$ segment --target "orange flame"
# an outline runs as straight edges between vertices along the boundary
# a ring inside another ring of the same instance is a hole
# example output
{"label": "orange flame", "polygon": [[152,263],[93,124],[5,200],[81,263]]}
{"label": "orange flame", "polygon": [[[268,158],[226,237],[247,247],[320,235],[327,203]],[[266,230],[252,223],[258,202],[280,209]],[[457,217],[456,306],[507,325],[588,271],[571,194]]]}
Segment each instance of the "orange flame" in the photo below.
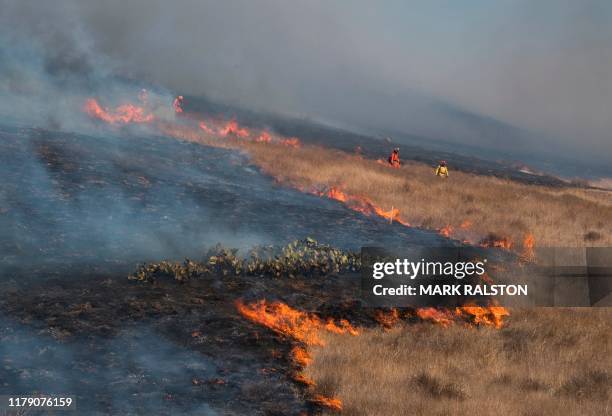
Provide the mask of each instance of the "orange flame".
{"label": "orange flame", "polygon": [[454,230],[455,229],[451,226],[453,225],[447,225],[439,230],[439,234],[445,237],[449,238],[453,232]]}
{"label": "orange flame", "polygon": [[96,118],[111,124],[145,123],[155,120],[153,114],[147,113],[144,108],[133,104],[123,104],[113,109],[104,108],[94,98],[90,98],[85,101],[84,110],[89,116]]}
{"label": "orange flame", "polygon": [[472,224],[473,223],[469,220],[464,220],[460,226],[460,228],[465,230],[471,228]]}
{"label": "orange flame", "polygon": [[[450,224],[438,229],[438,233],[443,236],[447,238],[450,238],[457,233],[455,233],[456,230],[454,226]],[[457,227],[461,230],[465,231],[470,229],[473,223],[469,220],[465,220]]]}
{"label": "orange flame", "polygon": [[224,137],[229,136],[234,136],[242,138],[247,138],[250,134],[249,130],[245,128],[240,126],[235,120],[229,120],[226,125],[219,130],[219,134]]}
{"label": "orange flame", "polygon": [[271,135],[266,131],[262,131],[256,138],[255,140],[256,142],[265,143],[270,143],[272,139]]}
{"label": "orange flame", "polygon": [[535,245],[535,240],[534,236],[530,233],[528,233],[525,237],[523,244],[524,247],[528,249],[533,249]]}
{"label": "orange flame", "polygon": [[507,249],[512,249],[513,243],[511,239],[507,237],[496,237],[491,235],[481,241],[480,245],[483,247],[489,247]]}
{"label": "orange flame", "polygon": [[455,309],[456,315],[463,318],[476,325],[492,326],[498,329],[503,327],[503,316],[509,316],[509,312],[506,308],[498,306],[489,306],[485,307],[473,306],[463,306]]}
{"label": "orange flame", "polygon": [[[246,304],[240,300],[236,300],[236,307],[243,316],[252,321],[268,328],[279,334],[286,336],[308,345],[325,345],[318,334],[321,329],[335,333],[357,335],[358,331],[345,320],[340,320],[338,325],[331,319],[325,321],[315,315],[296,310],[281,302],[268,303],[265,299],[254,303]],[[316,393],[311,399],[312,403],[338,412],[342,410],[342,403],[340,399],[332,397],[327,397]],[[299,346],[295,346],[291,352],[294,363],[301,367],[305,367],[312,362],[312,358],[306,350]],[[294,381],[310,386],[314,386],[316,382],[299,372],[293,375]]]}
{"label": "orange flame", "polygon": [[386,211],[381,208],[374,205],[370,202],[370,204],[374,210],[374,211],[378,216],[382,217],[391,221],[394,221],[407,225],[407,223],[404,223],[400,218],[400,213],[399,209],[393,207],[388,211]]}
{"label": "orange flame", "polygon": [[382,326],[386,329],[390,329],[398,323],[400,319],[400,313],[396,308],[392,308],[390,311],[377,310],[375,314],[375,320]]}
{"label": "orange flame", "polygon": [[350,195],[336,187],[330,187],[326,195],[327,197],[344,203],[351,209],[355,211],[360,212],[367,216],[376,215],[389,220],[397,222],[405,226],[410,226],[410,224],[401,218],[399,209],[393,207],[388,211],[376,205],[369,199],[365,197],[354,195]]}
{"label": "orange flame", "polygon": [[292,350],[292,357],[294,362],[303,367],[305,367],[309,365],[312,361],[312,357],[310,355],[305,349],[298,346],[295,346]]}
{"label": "orange flame", "polygon": [[347,202],[349,198],[348,197],[344,192],[334,187],[331,187],[328,192],[327,197],[328,195],[328,198],[336,200],[342,202]]}
{"label": "orange flame", "polygon": [[297,148],[301,147],[301,143],[299,139],[295,137],[291,137],[289,138],[284,138],[280,140],[281,144],[292,147]]}
{"label": "orange flame", "polygon": [[425,321],[430,321],[443,327],[447,327],[454,323],[457,317],[470,324],[480,326],[492,326],[497,329],[503,328],[503,318],[510,315],[506,308],[499,306],[488,306],[484,307],[467,305],[455,308],[454,313],[446,309],[439,309],[431,307],[427,308],[420,308],[416,310],[417,317]]}
{"label": "orange flame", "polygon": [[[153,114],[147,112],[146,107],[148,100],[148,94],[146,90],[142,90],[138,97],[143,106],[132,104],[123,104],[112,110],[101,106],[96,99],[92,98],[87,99],[83,107],[84,112],[93,117],[111,124],[146,123],[156,121],[156,127],[163,133],[182,140],[197,141],[203,139],[199,135],[202,131],[207,134],[230,138],[249,139],[257,143],[276,143],[291,147],[297,148],[301,146],[300,140],[296,137],[284,137],[273,134],[266,130],[253,131],[241,125],[234,119],[225,122],[212,119],[206,119],[196,120],[195,125],[191,124],[189,118],[183,119],[180,124],[161,120],[156,120]],[[178,96],[173,101],[172,106],[176,114],[183,113],[183,96]],[[238,142],[229,144],[239,146]]]}
{"label": "orange flame", "polygon": [[420,308],[416,310],[416,313],[419,318],[425,321],[430,321],[441,326],[446,327],[450,326],[454,320],[451,314],[446,310],[433,308],[432,306],[427,308]]}
{"label": "orange flame", "polygon": [[301,373],[297,373],[292,376],[293,380],[299,383],[301,383],[307,386],[314,386],[317,384],[312,379],[308,377]]}
{"label": "orange flame", "polygon": [[326,407],[331,410],[338,412],[342,411],[342,403],[340,399],[327,397],[319,394],[315,394],[311,400],[315,404]]}
{"label": "orange flame", "polygon": [[532,233],[528,233],[525,237],[523,241],[523,250],[522,257],[526,259],[533,259],[535,256],[534,250],[535,244],[535,238]]}
{"label": "orange flame", "polygon": [[268,303],[265,299],[248,305],[239,300],[235,303],[238,310],[243,316],[252,321],[268,328],[280,334],[290,337],[307,345],[324,345],[318,333],[321,329],[340,334],[346,334],[357,335],[358,331],[345,320],[340,320],[338,325],[331,318],[325,321],[315,315],[299,311],[281,302],[276,302]]}
{"label": "orange flame", "polygon": [[214,130],[210,127],[203,121],[200,121],[198,125],[200,129],[209,134],[214,134]]}

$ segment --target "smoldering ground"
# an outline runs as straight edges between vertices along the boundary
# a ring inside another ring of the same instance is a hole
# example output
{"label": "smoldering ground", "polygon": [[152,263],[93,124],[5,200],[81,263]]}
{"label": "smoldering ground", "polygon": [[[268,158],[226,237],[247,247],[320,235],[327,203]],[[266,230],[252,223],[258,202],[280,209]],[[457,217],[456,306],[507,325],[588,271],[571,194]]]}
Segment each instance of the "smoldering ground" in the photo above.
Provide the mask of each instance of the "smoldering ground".
{"label": "smoldering ground", "polygon": [[218,242],[244,250],[259,244],[282,244],[307,236],[341,247],[355,249],[365,244],[443,244],[443,239],[433,234],[361,215],[333,201],[278,186],[252,166],[245,155],[154,136],[89,136],[31,129],[5,127],[0,130],[3,185],[1,189],[3,265],[5,271],[29,270],[28,274],[43,275],[43,271],[79,276],[78,270],[101,273],[106,269],[127,272],[139,262],[162,259],[200,258],[205,249]]}
{"label": "smoldering ground", "polygon": [[[42,334],[5,317],[0,322],[0,335],[3,340],[0,352],[2,358],[4,390],[17,394],[36,390],[44,395],[72,397],[76,411],[82,414],[106,414],[110,413],[137,414],[144,411],[157,414],[174,408],[174,412],[187,415],[213,415],[218,414],[204,401],[185,403],[172,403],[168,398],[190,388],[191,378],[212,379],[219,374],[213,361],[208,361],[197,353],[168,341],[145,325],[125,329],[112,338],[73,342],[59,342],[56,338],[59,334],[54,332]],[[142,392],[143,386],[147,386],[150,390]],[[139,399],[134,400],[134,395],[140,395]]]}
{"label": "smoldering ground", "polygon": [[357,275],[321,275],[305,268],[305,275],[278,278],[267,272],[260,275],[238,275],[223,273],[211,276],[199,276],[179,282],[168,276],[156,276],[153,281],[132,281],[120,275],[102,280],[90,278],[69,281],[59,278],[25,286],[16,282],[4,282],[4,290],[0,300],[0,363],[0,395],[23,395],[37,393],[52,395],[68,394],[76,398],[78,414],[216,414],[213,410],[226,414],[298,414],[308,409],[303,389],[291,379],[294,369],[288,360],[291,343],[241,317],[235,306],[236,299],[279,299],[308,310],[322,310],[326,315],[373,323],[371,311],[355,307],[353,299],[359,288]]}

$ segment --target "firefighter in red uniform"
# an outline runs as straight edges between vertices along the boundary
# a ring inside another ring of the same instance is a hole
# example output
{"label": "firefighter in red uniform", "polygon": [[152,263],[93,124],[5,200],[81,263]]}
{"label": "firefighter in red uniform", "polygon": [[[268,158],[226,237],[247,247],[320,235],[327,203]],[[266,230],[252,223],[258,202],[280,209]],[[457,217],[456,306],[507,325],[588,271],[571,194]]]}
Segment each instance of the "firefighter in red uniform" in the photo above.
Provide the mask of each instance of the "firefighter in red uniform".
{"label": "firefighter in red uniform", "polygon": [[391,154],[388,159],[388,163],[393,167],[395,168],[399,168],[401,164],[399,156],[399,148],[395,148]]}
{"label": "firefighter in red uniform", "polygon": [[183,107],[182,109],[183,103],[183,97],[184,96],[180,95],[176,97],[173,102],[173,107],[176,113],[182,113],[183,111]]}

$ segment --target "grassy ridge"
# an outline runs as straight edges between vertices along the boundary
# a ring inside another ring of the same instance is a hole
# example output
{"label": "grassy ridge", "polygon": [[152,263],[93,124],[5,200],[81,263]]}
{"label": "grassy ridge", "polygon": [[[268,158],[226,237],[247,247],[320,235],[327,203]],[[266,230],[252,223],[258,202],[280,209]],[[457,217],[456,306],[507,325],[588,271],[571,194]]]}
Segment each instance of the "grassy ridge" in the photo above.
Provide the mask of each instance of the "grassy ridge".
{"label": "grassy ridge", "polygon": [[605,246],[612,244],[612,192],[575,188],[552,188],[523,184],[497,178],[452,171],[452,160],[450,178],[444,179],[434,176],[432,167],[416,162],[408,162],[400,169],[392,169],[376,161],[363,159],[358,156],[314,146],[294,148],[278,145],[249,144],[247,147],[257,165],[283,183],[302,188],[319,187],[339,187],[348,194],[366,197],[384,210],[399,209],[401,218],[412,225],[436,230],[446,228],[452,237],[477,242],[487,238],[490,234],[510,238],[514,246],[521,246],[526,236],[532,233],[538,246],[555,246],[559,247],[592,245]]}

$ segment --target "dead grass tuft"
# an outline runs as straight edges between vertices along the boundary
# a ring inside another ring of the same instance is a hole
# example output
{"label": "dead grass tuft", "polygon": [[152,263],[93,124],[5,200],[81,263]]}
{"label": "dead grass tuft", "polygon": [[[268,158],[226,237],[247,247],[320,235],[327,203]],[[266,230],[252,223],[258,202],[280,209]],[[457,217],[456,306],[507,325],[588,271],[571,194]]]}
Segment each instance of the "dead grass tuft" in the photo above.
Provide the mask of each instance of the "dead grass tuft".
{"label": "dead grass tuft", "polygon": [[428,395],[435,399],[443,398],[460,399],[465,399],[466,394],[462,387],[456,383],[452,382],[446,382],[438,377],[422,372],[416,376],[414,380],[416,385],[427,395]]}

